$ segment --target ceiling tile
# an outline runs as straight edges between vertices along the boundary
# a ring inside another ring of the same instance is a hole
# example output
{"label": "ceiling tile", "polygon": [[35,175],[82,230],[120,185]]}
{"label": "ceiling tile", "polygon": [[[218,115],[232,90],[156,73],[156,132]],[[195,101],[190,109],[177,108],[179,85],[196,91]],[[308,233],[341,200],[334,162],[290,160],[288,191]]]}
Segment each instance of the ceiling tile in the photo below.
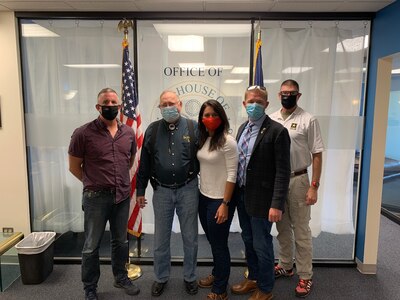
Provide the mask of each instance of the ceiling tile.
{"label": "ceiling tile", "polygon": [[161,2],[152,0],[153,1],[145,1],[147,2],[141,1],[136,1],[135,4],[141,12],[142,11],[197,11],[203,11],[203,5],[202,1],[191,2],[169,1],[165,1]]}
{"label": "ceiling tile", "polygon": [[238,12],[242,11],[245,12],[258,12],[262,11],[266,12],[271,10],[274,5],[274,1],[247,1],[249,2],[241,1],[224,1],[218,0],[220,1],[206,1],[205,6],[205,11],[228,11],[233,12],[231,11]]}
{"label": "ceiling tile", "polygon": [[352,1],[348,2],[341,2],[339,7],[337,11],[346,12],[358,11],[361,12],[374,12],[378,11],[388,5],[392,3],[394,1]]}
{"label": "ceiling tile", "polygon": [[11,9],[11,10],[18,11],[70,11],[73,9],[69,5],[62,1],[1,1],[0,4]]}
{"label": "ceiling tile", "polygon": [[80,11],[157,11],[180,12],[184,11],[199,12],[205,11],[238,12],[299,12],[375,12],[395,1],[393,0],[306,0],[120,0],[116,1],[108,0],[48,0],[50,1],[42,0],[7,0],[9,1],[0,0],[0,11],[71,11],[75,10]]}
{"label": "ceiling tile", "polygon": [[319,1],[317,3],[310,1],[295,1],[288,1],[282,2],[280,1],[275,3],[275,4],[271,10],[273,12],[332,12],[336,11],[336,10],[339,5],[339,1],[324,1],[326,2]]}
{"label": "ceiling tile", "polygon": [[108,0],[106,1],[71,1],[69,0],[68,3],[70,6],[74,8],[74,10],[81,11],[138,11],[138,9],[135,4],[131,1],[112,1]]}

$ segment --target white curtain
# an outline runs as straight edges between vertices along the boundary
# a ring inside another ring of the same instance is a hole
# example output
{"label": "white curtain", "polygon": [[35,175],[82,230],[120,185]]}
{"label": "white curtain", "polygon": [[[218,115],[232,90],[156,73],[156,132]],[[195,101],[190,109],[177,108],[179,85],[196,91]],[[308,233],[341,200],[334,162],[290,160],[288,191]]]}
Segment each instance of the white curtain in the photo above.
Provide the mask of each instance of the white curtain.
{"label": "white curtain", "polygon": [[[117,21],[90,21],[56,20],[35,22],[60,35],[57,37],[22,37],[27,145],[30,164],[31,202],[34,230],[83,231],[83,220],[81,208],[81,183],[69,173],[67,150],[72,130],[97,117],[97,113],[94,107],[98,91],[107,86],[119,91],[121,74],[122,34],[117,31]],[[265,84],[269,93],[270,103],[267,114],[280,108],[277,96],[280,84],[284,79],[293,78],[299,82],[302,95],[299,105],[316,116],[320,122],[326,150],[323,156],[323,170],[318,204],[312,208],[312,230],[315,237],[322,231],[339,234],[354,233],[354,203],[356,196],[353,187],[358,178],[354,178],[355,152],[359,150],[362,133],[361,99],[363,67],[365,54],[364,40],[369,31],[362,22],[261,22],[263,47],[262,52]],[[172,24],[177,22],[162,22],[140,21],[138,25],[138,91],[144,131],[149,123],[160,117],[157,107],[159,94],[165,89],[173,89],[181,93],[185,116],[196,119],[201,103],[210,98],[217,98],[224,105],[230,119],[233,135],[246,117],[242,104],[244,91],[248,85],[250,57],[250,32],[251,26],[249,22],[220,22],[211,31],[203,26],[213,22],[196,22],[202,26],[196,29],[193,22],[181,22],[172,31],[163,31],[153,24]],[[168,49],[168,35],[198,35],[204,37],[204,52],[173,52]],[[167,76],[169,67],[182,67],[184,63],[188,64],[203,63],[206,76]],[[143,211],[143,232],[152,233],[154,221],[152,206],[151,201]],[[109,68],[72,68],[74,64],[109,64]],[[232,224],[232,231],[240,231],[237,219]],[[145,195],[151,200],[152,192],[150,187]],[[179,231],[177,219],[174,223],[174,231]],[[220,69],[220,74],[211,76]]]}
{"label": "white curtain", "polygon": [[368,32],[363,22],[344,22],[343,26],[338,22],[318,22],[314,24],[310,22],[284,22],[277,28],[269,28],[267,23],[262,23],[263,57],[264,76],[270,96],[270,104],[268,114],[277,110],[281,107],[277,96],[282,81],[289,78],[294,79],[299,83],[302,96],[298,103],[302,108],[316,116],[320,123],[326,151],[323,154],[323,167],[319,192],[319,201],[312,209],[312,219],[310,224],[314,238],[322,231],[338,234],[349,234],[354,233],[355,223],[354,219],[355,215],[356,188],[354,175],[356,150],[360,150],[362,129],[361,104],[363,67],[366,52],[364,48],[365,36]]}
{"label": "white curtain", "polygon": [[[110,87],[119,92],[120,88],[122,49],[121,45],[122,35],[117,30],[117,21],[93,21],[54,20],[50,21],[22,21],[23,32],[30,34],[23,27],[35,23],[57,34],[59,37],[22,37],[22,61],[23,65],[26,133],[30,173],[30,196],[32,212],[33,230],[54,230],[61,233],[70,230],[83,232],[83,215],[81,207],[82,184],[68,172],[68,146],[73,130],[98,116],[94,106],[97,102],[97,93],[104,87]],[[93,64],[109,64],[108,68],[97,67]],[[81,64],[91,64],[85,68]]]}

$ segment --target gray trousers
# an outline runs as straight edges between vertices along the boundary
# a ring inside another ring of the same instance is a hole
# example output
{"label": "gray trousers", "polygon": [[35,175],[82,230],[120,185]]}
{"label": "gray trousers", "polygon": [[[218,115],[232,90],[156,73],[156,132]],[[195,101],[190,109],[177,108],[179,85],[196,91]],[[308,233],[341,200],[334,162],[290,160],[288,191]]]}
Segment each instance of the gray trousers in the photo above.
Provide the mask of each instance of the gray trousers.
{"label": "gray trousers", "polygon": [[290,179],[288,198],[285,204],[285,211],[280,222],[276,223],[278,234],[277,238],[280,246],[279,255],[279,265],[287,270],[292,269],[294,261],[295,257],[297,273],[301,279],[311,279],[313,274],[312,267],[312,239],[311,230],[309,226],[309,222],[311,218],[311,206],[306,204],[306,194],[310,186],[308,174],[298,175]]}

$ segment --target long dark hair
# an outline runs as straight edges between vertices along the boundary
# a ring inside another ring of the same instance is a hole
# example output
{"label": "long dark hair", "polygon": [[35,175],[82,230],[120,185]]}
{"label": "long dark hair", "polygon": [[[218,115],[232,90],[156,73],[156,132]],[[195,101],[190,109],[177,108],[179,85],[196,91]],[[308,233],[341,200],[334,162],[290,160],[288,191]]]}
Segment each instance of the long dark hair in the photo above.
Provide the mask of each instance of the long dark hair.
{"label": "long dark hair", "polygon": [[224,136],[228,133],[229,127],[229,122],[225,111],[221,104],[215,100],[211,99],[204,102],[201,107],[198,118],[199,138],[199,149],[201,149],[209,136],[209,134],[205,126],[202,122],[203,114],[206,107],[210,106],[214,111],[221,119],[221,123],[219,127],[215,130],[210,142],[209,151],[217,150],[223,147],[226,141],[226,136]]}

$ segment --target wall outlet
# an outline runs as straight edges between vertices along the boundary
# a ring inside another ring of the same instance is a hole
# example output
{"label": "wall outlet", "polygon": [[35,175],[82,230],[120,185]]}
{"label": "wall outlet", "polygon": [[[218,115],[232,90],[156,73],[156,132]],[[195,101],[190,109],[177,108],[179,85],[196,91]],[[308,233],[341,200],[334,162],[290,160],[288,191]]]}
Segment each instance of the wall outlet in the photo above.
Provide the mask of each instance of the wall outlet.
{"label": "wall outlet", "polygon": [[12,227],[3,227],[2,230],[2,232],[8,234],[6,233],[11,234],[15,231],[14,230]]}

